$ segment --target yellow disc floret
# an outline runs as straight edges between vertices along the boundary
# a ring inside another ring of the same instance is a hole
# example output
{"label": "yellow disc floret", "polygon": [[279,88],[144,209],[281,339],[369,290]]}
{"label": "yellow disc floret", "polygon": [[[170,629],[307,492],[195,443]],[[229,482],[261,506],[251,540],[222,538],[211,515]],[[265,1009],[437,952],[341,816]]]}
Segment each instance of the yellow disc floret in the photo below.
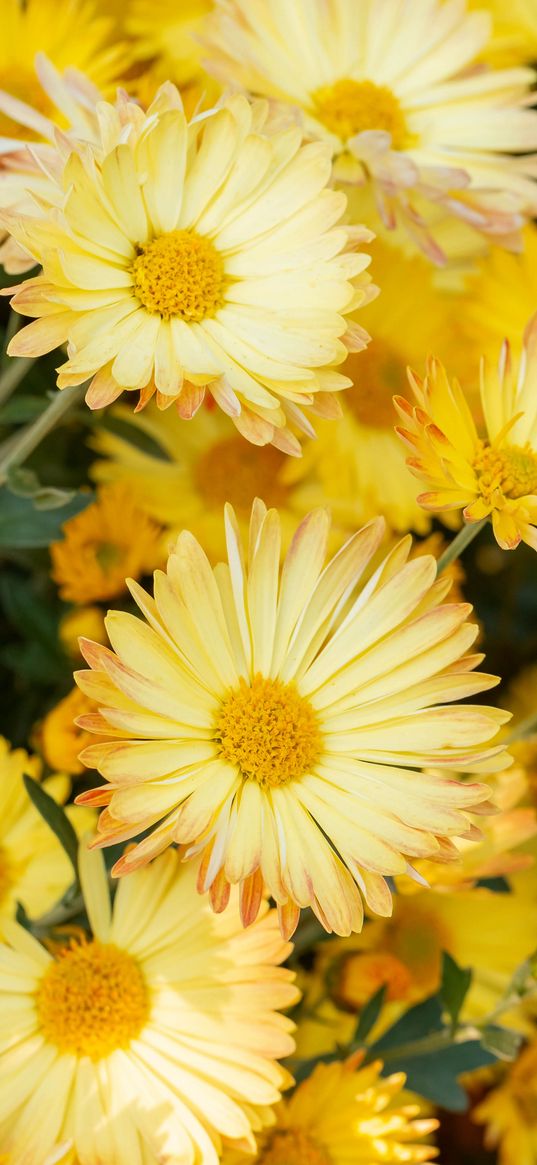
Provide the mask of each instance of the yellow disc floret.
{"label": "yellow disc floret", "polygon": [[312,95],[314,105],[313,114],[333,134],[345,141],[364,131],[371,130],[384,131],[391,134],[393,149],[402,149],[408,138],[405,118],[397,97],[387,86],[380,86],[369,80],[357,81],[350,79],[342,79],[332,85],[319,88]]}
{"label": "yellow disc floret", "polygon": [[195,484],[204,502],[211,506],[223,506],[227,501],[240,512],[249,513],[254,498],[260,495],[271,508],[285,505],[289,490],[279,478],[286,463],[286,455],[271,445],[260,447],[246,444],[239,435],[225,438],[209,447],[200,457],[195,467]]}
{"label": "yellow disc floret", "polygon": [[316,715],[310,703],[302,698],[294,686],[257,675],[250,686],[242,679],[239,688],[231,692],[222,705],[217,723],[215,737],[220,746],[221,754],[229,763],[236,765],[245,779],[255,779],[262,787],[275,787],[303,776],[318,760],[321,750],[321,738]]}
{"label": "yellow disc floret", "polygon": [[272,1136],[268,1147],[261,1155],[259,1159],[259,1165],[331,1165],[332,1158],[301,1129],[297,1128],[283,1131],[278,1131]]}
{"label": "yellow disc floret", "polygon": [[121,1048],[127,1048],[139,1035],[149,1016],[149,995],[144,977],[137,963],[130,954],[114,946],[92,941],[66,947],[47,970],[36,993],[36,1008],[42,1035],[62,1052],[98,1060]]}
{"label": "yellow disc floret", "polygon": [[487,503],[491,503],[497,491],[501,491],[504,497],[514,499],[537,494],[537,456],[530,447],[508,446],[499,450],[487,445],[483,445],[473,463],[473,467],[477,475],[480,493]]}
{"label": "yellow disc floret", "polygon": [[149,313],[160,315],[163,319],[178,318],[190,322],[200,321],[213,315],[222,302],[223,277],[223,263],[220,255],[209,239],[187,230],[176,230],[160,236],[140,248],[132,268],[134,290],[137,297]]}

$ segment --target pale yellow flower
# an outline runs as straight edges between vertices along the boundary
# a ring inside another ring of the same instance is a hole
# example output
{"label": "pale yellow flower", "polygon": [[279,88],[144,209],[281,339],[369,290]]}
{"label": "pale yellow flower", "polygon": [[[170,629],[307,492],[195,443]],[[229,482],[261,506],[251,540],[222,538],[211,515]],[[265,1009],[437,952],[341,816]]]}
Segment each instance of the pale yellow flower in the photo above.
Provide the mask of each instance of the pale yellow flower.
{"label": "pale yellow flower", "polygon": [[508,3],[504,0],[468,0],[472,9],[488,9],[493,17],[493,34],[487,51],[491,59],[502,64],[535,63],[537,59],[537,6],[534,0],[512,0]]}
{"label": "pale yellow flower", "polygon": [[133,55],[140,60],[155,59],[169,80],[183,84],[191,81],[198,76],[201,70],[200,59],[202,53],[198,38],[205,17],[212,7],[212,0],[158,0],[129,0],[124,20],[125,28],[133,39]]}
{"label": "pale yellow flower", "polygon": [[76,675],[81,689],[101,704],[101,730],[121,733],[117,742],[90,745],[81,758],[104,775],[108,784],[81,796],[81,802],[108,806],[100,817],[101,845],[132,838],[152,825],[157,827],[118,861],[114,871],[127,874],[175,841],[186,846],[186,856],[203,853],[199,884],[221,910],[233,883],[240,883],[243,921],[255,918],[264,882],[278,904],[285,933],[295,930],[301,907],[311,906],[325,927],[343,934],[362,927],[362,894],[374,911],[388,915],[392,900],[384,876],[412,871],[411,859],[456,853],[450,839],[468,831],[467,813],[489,795],[487,787],[414,770],[432,766],[465,772],[486,772],[505,767],[505,756],[490,742],[506,715],[496,709],[453,702],[496,684],[495,678],[472,672],[480,657],[466,656],[478,628],[464,622],[471,609],[467,604],[442,604],[451,581],[436,578],[436,559],[426,555],[407,562],[411,538],[394,547],[362,587],[359,583],[383,537],[382,519],[363,527],[325,567],[330,521],[325,509],[310,514],[298,528],[279,575],[281,529],[278,514],[257,501],[252,510],[248,551],[242,546],[232,508],[225,509],[229,562],[212,569],[199,543],[185,530],[171,553],[167,573],[155,573],[155,600],[133,583],[130,588],[148,623],[120,611],[107,616],[107,628],[114,651],[89,643],[81,645],[92,671]]}
{"label": "pale yellow flower", "polygon": [[66,1165],[78,1158],[87,1165],[147,1163],[204,1161],[204,1165],[217,1165],[225,1143],[253,1150],[255,1133],[271,1120],[271,1108],[291,1079],[276,1060],[293,1052],[292,1023],[278,1012],[297,1000],[292,973],[278,966],[290,951],[278,933],[276,917],[264,901],[259,920],[249,933],[242,930],[236,902],[224,917],[215,916],[196,894],[194,866],[185,867],[171,851],[132,879],[121,882],[112,909],[104,866],[83,848],[80,857],[81,878],[92,935],[51,954],[16,923],[9,923],[0,951],[2,1022],[0,1064],[4,1083],[0,1105],[0,1145],[21,1165],[53,1165],[67,1151]]}

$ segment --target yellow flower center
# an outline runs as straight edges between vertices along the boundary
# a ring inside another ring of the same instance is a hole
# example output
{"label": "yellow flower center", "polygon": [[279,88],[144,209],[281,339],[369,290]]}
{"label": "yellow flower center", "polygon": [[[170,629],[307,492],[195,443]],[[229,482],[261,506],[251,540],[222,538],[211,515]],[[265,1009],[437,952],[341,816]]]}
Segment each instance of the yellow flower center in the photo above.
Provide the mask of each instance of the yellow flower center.
{"label": "yellow flower center", "polygon": [[506,498],[514,499],[537,494],[537,456],[529,447],[509,446],[502,449],[495,449],[483,444],[474,462],[473,467],[477,475],[480,492],[487,503],[492,502],[495,492],[500,491]]}
{"label": "yellow flower center", "polygon": [[221,508],[226,502],[230,502],[236,510],[244,514],[249,513],[254,498],[260,495],[268,506],[279,507],[285,505],[289,489],[278,478],[287,462],[285,455],[271,445],[260,447],[249,444],[240,436],[231,436],[216,443],[206,450],[200,458],[195,469],[195,484],[202,498],[209,506]]}
{"label": "yellow flower center", "polygon": [[350,79],[342,79],[332,85],[319,88],[312,95],[314,106],[314,115],[327,129],[341,139],[345,141],[364,131],[371,130],[385,131],[391,133],[393,149],[400,149],[404,147],[408,137],[405,118],[398,99],[388,87],[380,86],[369,80],[357,81]]}
{"label": "yellow flower center", "polygon": [[261,1155],[258,1160],[258,1165],[331,1165],[331,1158],[324,1149],[300,1129],[295,1129],[278,1131],[271,1136],[268,1147]]}
{"label": "yellow flower center", "polygon": [[401,392],[405,379],[405,370],[404,363],[396,352],[382,341],[373,340],[363,352],[350,354],[341,370],[353,380],[353,386],[345,391],[345,401],[358,422],[366,427],[385,429],[393,429],[397,419],[392,399],[394,395]]}
{"label": "yellow flower center", "polygon": [[179,318],[187,322],[200,321],[213,315],[221,304],[224,278],[222,258],[209,239],[187,230],[176,230],[157,237],[151,242],[140,247],[132,268],[134,292],[149,313],[160,315],[163,319]]}
{"label": "yellow flower center", "polygon": [[[46,93],[41,86],[34,70],[14,63],[0,70],[0,88],[45,116],[49,116],[52,110],[52,105]],[[39,135],[0,112],[0,137],[5,136],[19,140],[30,141],[41,140]]]}
{"label": "yellow flower center", "polygon": [[4,847],[0,846],[0,906],[6,899],[9,891],[13,885],[15,880],[14,871],[7,852]]}
{"label": "yellow flower center", "polygon": [[36,994],[36,1009],[43,1036],[63,1053],[89,1057],[95,1062],[128,1045],[138,1037],[149,1016],[149,994],[144,977],[136,961],[126,952],[114,946],[91,941],[65,947],[57,959],[47,969]]}
{"label": "yellow flower center", "polygon": [[391,953],[379,951],[353,954],[343,960],[333,997],[339,1005],[354,1011],[362,1007],[375,993],[381,986],[386,985],[386,998],[390,1001],[407,999],[412,983],[412,976],[403,962]]}
{"label": "yellow flower center", "polygon": [[257,675],[250,686],[242,678],[238,689],[230,693],[222,705],[216,727],[215,737],[225,760],[238,767],[244,779],[254,779],[263,787],[275,787],[301,777],[312,768],[321,754],[321,738],[316,715],[309,702],[302,698],[294,686]]}

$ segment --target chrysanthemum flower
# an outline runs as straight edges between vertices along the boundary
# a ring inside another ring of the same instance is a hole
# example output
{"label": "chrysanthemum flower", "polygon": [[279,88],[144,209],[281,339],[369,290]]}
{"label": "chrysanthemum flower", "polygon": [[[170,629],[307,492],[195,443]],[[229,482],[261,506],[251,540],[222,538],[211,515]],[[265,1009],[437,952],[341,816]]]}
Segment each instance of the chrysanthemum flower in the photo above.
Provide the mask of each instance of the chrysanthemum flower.
{"label": "chrysanthemum flower", "polygon": [[204,18],[212,7],[212,0],[181,0],[180,5],[174,0],[130,0],[124,19],[125,28],[133,39],[132,51],[135,57],[142,60],[156,59],[171,81],[183,84],[192,81],[200,71],[201,48],[198,37]]}
{"label": "chrysanthemum flower", "polygon": [[431,1160],[438,1155],[435,1147],[422,1141],[438,1127],[438,1120],[420,1118],[420,1105],[405,1102],[400,1094],[405,1082],[404,1073],[381,1077],[382,1063],[378,1061],[361,1068],[359,1057],[349,1061],[318,1065],[310,1077],[296,1089],[290,1100],[282,1101],[278,1108],[276,1126],[261,1136],[255,1157],[242,1157],[232,1151],[224,1154],[222,1165],[275,1165],[347,1165],[352,1161],[370,1165],[406,1162],[410,1165]]}
{"label": "chrysanthemum flower", "polygon": [[[456,347],[461,348],[470,376],[478,372],[481,356],[495,361],[505,336],[509,336],[513,356],[520,357],[527,322],[534,313],[537,303],[537,225],[529,224],[523,232],[523,249],[520,254],[511,254],[496,248],[480,260],[466,281],[463,296],[456,301],[453,321],[456,332]],[[437,352],[433,344],[426,351]],[[415,361],[409,361],[413,367],[417,366]]]}
{"label": "chrysanthemum flower", "polygon": [[100,607],[93,605],[82,607],[75,607],[69,611],[61,618],[58,629],[58,636],[61,644],[67,654],[74,659],[80,659],[79,638],[83,636],[103,643],[107,642],[106,630],[104,624],[104,612]]}
{"label": "chrysanthemum flower", "polygon": [[84,771],[84,766],[79,759],[79,754],[82,748],[91,742],[91,736],[86,730],[80,729],[75,722],[76,718],[84,714],[89,715],[97,711],[97,705],[87,697],[75,686],[68,695],[63,698],[47,713],[39,727],[39,746],[47,763],[52,769],[75,776]]}
{"label": "chrysanthemum flower", "polygon": [[537,1040],[533,1039],[523,1050],[515,1063],[505,1066],[502,1080],[497,1087],[492,1088],[472,1113],[472,1119],[486,1126],[485,1141],[487,1148],[497,1151],[497,1165],[533,1165],[537,1155]]}
{"label": "chrysanthemum flower", "polygon": [[528,109],[533,72],[525,68],[489,72],[477,64],[489,37],[491,20],[485,12],[468,13],[463,0],[435,0],[426,4],[405,0],[299,0],[291,5],[284,0],[217,0],[214,15],[208,18],[204,35],[210,55],[208,65],[222,81],[300,107],[310,134],[328,140],[336,161],[336,175],[347,181],[373,184],[379,211],[387,227],[401,220],[434,260],[442,261],[442,254],[426,224],[439,213],[457,215],[477,230],[509,243],[525,216],[536,212],[535,162],[520,154],[537,149],[537,113]]}
{"label": "chrysanthemum flower", "polygon": [[[39,760],[22,749],[10,750],[7,741],[0,737],[0,933],[5,919],[14,917],[17,902],[21,902],[31,918],[39,917],[52,908],[72,882],[72,867],[64,851],[29,799],[23,783],[23,774],[40,779],[41,767]],[[66,800],[70,791],[70,783],[65,776],[51,776],[44,783],[45,790],[61,804]],[[92,828],[94,823],[94,814],[71,806],[66,810],[77,832],[81,833]]]}
{"label": "chrysanthemum flower", "polygon": [[6,227],[43,267],[43,274],[20,285],[12,306],[37,320],[17,333],[9,349],[11,355],[38,355],[68,341],[68,361],[59,368],[59,388],[92,379],[86,399],[93,409],[112,402],[125,390],[139,390],[141,407],[157,390],[157,403],[165,408],[175,400],[181,416],[189,418],[198,410],[207,389],[245,437],[259,445],[273,441],[289,453],[300,452],[287,421],[312,431],[301,412],[302,405],[327,416],[334,413],[332,393],[350,382],[335,369],[357,343],[364,348],[363,332],[356,340],[356,324],[345,317],[367,298],[369,256],[350,252],[370,232],[336,225],[345,208],[345,195],[330,189],[330,151],[324,143],[302,144],[301,130],[271,128],[265,103],[249,104],[244,97],[230,98],[223,106],[187,124],[176,89],[164,85],[146,115],[131,101],[101,108],[101,146],[70,153],[62,177],[62,209],[42,207],[36,217],[4,215]]}
{"label": "chrysanthemum flower", "polygon": [[445,369],[437,360],[429,360],[425,381],[410,372],[410,380],[417,402],[415,407],[400,396],[394,400],[404,426],[396,430],[414,454],[406,462],[416,477],[429,487],[417,499],[426,509],[450,511],[462,510],[465,521],[474,522],[491,517],[496,540],[502,548],[512,550],[523,540],[537,550],[537,315],[526,330],[518,377],[515,381],[508,342],[503,347],[497,372],[484,360],[481,371],[481,398],[485,429],[481,437],[460,385],[455,379],[450,385]]}
{"label": "chrysanthemum flower", "polygon": [[196,895],[194,866],[183,866],[171,851],[149,868],[120,884],[112,911],[104,866],[84,849],[80,857],[81,878],[92,934],[88,941],[73,942],[54,957],[14,922],[7,927],[6,944],[0,947],[2,1026],[0,1057],[3,1079],[10,1082],[0,1101],[0,1144],[22,1165],[46,1165],[54,1147],[63,1145],[87,1165],[113,1160],[118,1164],[203,1161],[205,1165],[217,1165],[224,1143],[254,1149],[254,1133],[271,1120],[267,1107],[277,1102],[290,1077],[275,1060],[293,1052],[292,1022],[277,1012],[297,1000],[292,973],[278,966],[290,951],[278,933],[276,916],[264,901],[260,918],[252,931],[243,932],[236,905],[220,919]]}
{"label": "chrysanthemum flower", "polygon": [[96,501],[63,524],[64,539],[51,544],[52,576],[59,587],[61,597],[69,602],[86,603],[118,596],[126,590],[125,576],[130,574],[138,578],[152,571],[162,560],[161,529],[133,497],[127,484],[118,483],[102,487]]}
{"label": "chrysanthemum flower", "polygon": [[[504,64],[534,63],[537,59],[537,7],[534,0],[513,0],[509,4],[503,0],[486,0],[486,6],[493,16],[493,35],[488,50],[488,55],[496,62]],[[470,8],[483,9],[483,0],[470,0]]]}
{"label": "chrysanthemum flower", "polygon": [[293,933],[301,907],[310,905],[326,928],[345,934],[362,926],[362,893],[373,910],[389,914],[392,900],[384,877],[410,870],[409,858],[442,856],[454,850],[449,838],[468,832],[467,812],[488,797],[488,787],[416,772],[424,765],[468,772],[488,772],[506,764],[490,741],[506,715],[496,709],[451,703],[495,684],[496,678],[472,673],[481,657],[465,655],[478,630],[464,622],[471,608],[465,604],[440,605],[451,583],[436,579],[436,561],[428,555],[407,563],[411,539],[394,548],[361,590],[358,584],[383,536],[380,518],[362,530],[324,567],[330,520],[325,509],[310,514],[298,528],[279,576],[281,530],[278,514],[257,501],[252,510],[248,553],[243,551],[232,509],[225,509],[229,564],[212,569],[201,547],[188,531],[180,534],[165,573],[155,573],[155,600],[131,583],[132,592],[149,623],[124,613],[109,614],[106,624],[114,651],[90,643],[80,644],[92,671],[77,674],[80,688],[102,705],[100,729],[93,717],[86,727],[121,738],[84,749],[82,760],[105,775],[108,785],[83,795],[80,802],[107,806],[100,819],[101,845],[125,840],[156,824],[154,831],[119,860],[114,872],[126,874],[175,841],[186,846],[186,855],[203,854],[198,888],[210,891],[214,908],[224,909],[232,882],[241,884],[241,912],[245,925],[255,918],[264,882],[279,906],[284,932]]}

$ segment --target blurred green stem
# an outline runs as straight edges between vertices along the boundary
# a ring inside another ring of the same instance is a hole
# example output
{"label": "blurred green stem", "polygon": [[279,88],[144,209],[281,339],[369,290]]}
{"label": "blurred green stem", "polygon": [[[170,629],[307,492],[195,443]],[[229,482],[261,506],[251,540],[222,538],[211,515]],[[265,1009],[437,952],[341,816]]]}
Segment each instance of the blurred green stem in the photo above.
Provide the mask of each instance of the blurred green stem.
{"label": "blurred green stem", "polygon": [[471,543],[481,530],[487,523],[489,519],[485,518],[480,521],[473,523],[465,523],[444,552],[438,560],[437,569],[437,575],[439,575],[444,571],[458,558],[459,558],[467,546]]}
{"label": "blurred green stem", "polygon": [[4,371],[0,376],[0,405],[4,404],[9,398],[35,362],[34,358],[15,357],[7,366]]}
{"label": "blurred green stem", "polygon": [[0,485],[4,484],[11,469],[23,463],[27,458],[37,447],[43,439],[62,419],[73,407],[82,401],[86,388],[85,384],[72,388],[67,388],[56,393],[43,413],[21,431],[4,443],[0,450]]}

